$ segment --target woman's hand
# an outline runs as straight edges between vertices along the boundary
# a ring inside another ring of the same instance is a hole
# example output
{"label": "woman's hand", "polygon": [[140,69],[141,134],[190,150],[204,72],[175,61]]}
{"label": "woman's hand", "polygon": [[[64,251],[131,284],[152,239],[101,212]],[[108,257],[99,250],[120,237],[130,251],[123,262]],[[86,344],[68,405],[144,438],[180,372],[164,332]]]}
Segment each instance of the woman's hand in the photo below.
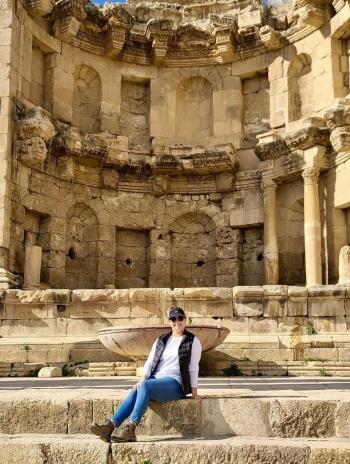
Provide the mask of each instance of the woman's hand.
{"label": "woman's hand", "polygon": [[147,380],[147,377],[142,376],[139,382],[134,385],[133,388],[134,390],[138,390],[141,385]]}
{"label": "woman's hand", "polygon": [[195,394],[197,395],[192,395],[192,399],[198,400],[202,400],[206,398],[206,397],[201,395]]}

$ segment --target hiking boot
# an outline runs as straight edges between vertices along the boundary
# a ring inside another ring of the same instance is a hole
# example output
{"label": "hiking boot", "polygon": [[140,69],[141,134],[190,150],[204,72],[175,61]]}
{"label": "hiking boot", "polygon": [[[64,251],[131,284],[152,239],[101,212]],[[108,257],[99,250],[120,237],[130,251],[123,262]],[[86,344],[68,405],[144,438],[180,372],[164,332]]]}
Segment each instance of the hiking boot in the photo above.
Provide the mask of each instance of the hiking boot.
{"label": "hiking boot", "polygon": [[108,419],[103,423],[93,423],[90,428],[91,433],[95,434],[96,435],[104,441],[109,443],[110,441],[111,435],[115,428],[115,424],[110,420]]}
{"label": "hiking boot", "polygon": [[130,420],[128,422],[117,429],[117,428],[112,432],[110,440],[112,442],[118,443],[119,442],[135,442],[136,438],[135,431],[137,424],[136,422]]}

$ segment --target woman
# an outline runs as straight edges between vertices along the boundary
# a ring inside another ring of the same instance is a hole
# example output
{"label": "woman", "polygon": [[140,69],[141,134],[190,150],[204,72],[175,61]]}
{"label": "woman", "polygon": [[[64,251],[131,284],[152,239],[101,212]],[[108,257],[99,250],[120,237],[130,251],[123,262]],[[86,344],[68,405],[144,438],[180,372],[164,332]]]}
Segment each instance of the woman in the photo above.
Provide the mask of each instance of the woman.
{"label": "woman", "polygon": [[[197,392],[199,364],[202,349],[199,339],[186,329],[186,317],[183,309],[179,307],[172,307],[169,311],[168,318],[170,322],[171,332],[161,335],[154,343],[145,365],[143,374],[140,380],[133,388],[114,414],[111,419],[102,424],[92,424],[91,432],[108,442],[131,442],[136,441],[135,430],[146,410],[150,400],[165,402],[183,399],[186,395],[191,393],[193,398],[201,399]],[[121,424],[128,418],[130,419],[123,425]]]}

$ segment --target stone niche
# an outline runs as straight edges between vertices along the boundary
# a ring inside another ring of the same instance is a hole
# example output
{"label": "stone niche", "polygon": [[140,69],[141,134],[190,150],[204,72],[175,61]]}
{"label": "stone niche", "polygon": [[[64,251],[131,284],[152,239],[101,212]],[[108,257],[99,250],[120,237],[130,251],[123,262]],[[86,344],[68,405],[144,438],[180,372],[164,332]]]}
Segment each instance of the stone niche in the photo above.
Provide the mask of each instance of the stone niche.
{"label": "stone niche", "polygon": [[270,128],[270,94],[268,74],[266,73],[256,75],[256,76],[248,78],[242,80],[243,106],[243,118],[244,140],[245,148],[252,148],[256,142],[256,136],[261,133],[268,131]]}
{"label": "stone niche", "polygon": [[241,229],[242,243],[241,251],[242,263],[240,278],[240,285],[263,285],[264,281],[264,257],[263,253],[264,249],[264,233],[263,226],[257,226],[255,227],[250,227]]}
{"label": "stone niche", "polygon": [[38,246],[43,248],[41,267],[41,282],[48,282],[48,271],[49,266],[48,257],[49,253],[48,246],[48,233],[50,221],[50,216],[45,216],[33,211],[26,210],[24,216],[23,223],[12,222],[11,229],[11,243],[10,264],[11,270],[12,270],[19,274],[24,274],[25,254],[25,249],[29,246]]}
{"label": "stone niche", "polygon": [[34,43],[32,48],[31,71],[30,99],[30,100],[35,106],[39,106],[44,107],[45,85],[45,72],[46,68],[45,59],[45,55],[43,51]]}
{"label": "stone niche", "polygon": [[117,230],[116,233],[116,283],[115,281],[116,288],[144,288],[149,286],[149,231],[129,230]]}
{"label": "stone niche", "polygon": [[193,143],[195,138],[196,142],[200,143],[203,139],[212,135],[213,127],[212,114],[213,116],[213,91],[211,83],[207,79],[200,77],[192,77],[181,82],[178,86],[176,92],[176,136],[185,143]]}
{"label": "stone niche", "polygon": [[71,289],[80,288],[98,288],[98,273],[99,261],[98,246],[99,234],[97,217],[91,208],[83,204],[77,204],[69,209],[67,216],[66,249],[65,268],[65,288]]}
{"label": "stone niche", "polygon": [[280,231],[279,246],[280,252],[279,257],[280,281],[289,285],[305,285],[305,258],[304,235],[304,202],[302,198],[292,203],[289,207],[284,209],[280,224]]}
{"label": "stone niche", "polygon": [[177,219],[170,228],[171,236],[171,285],[173,288],[178,287],[212,287],[216,286],[216,230],[214,222],[207,215],[199,213],[188,213]]}
{"label": "stone niche", "polygon": [[76,68],[74,74],[73,106],[72,111],[72,124],[83,132],[92,133],[100,132],[101,124],[101,107],[102,89],[100,77],[96,70],[89,66],[85,65],[81,65]]}
{"label": "stone niche", "polygon": [[304,53],[294,57],[289,67],[288,72],[289,105],[288,110],[288,116],[289,122],[295,121],[308,116],[312,113],[314,104],[313,99],[313,82],[311,57],[308,54]]}
{"label": "stone niche", "polygon": [[129,150],[148,154],[151,148],[149,114],[150,112],[150,91],[149,80],[128,80],[123,78],[121,84],[121,105],[120,128],[120,134],[129,137]]}

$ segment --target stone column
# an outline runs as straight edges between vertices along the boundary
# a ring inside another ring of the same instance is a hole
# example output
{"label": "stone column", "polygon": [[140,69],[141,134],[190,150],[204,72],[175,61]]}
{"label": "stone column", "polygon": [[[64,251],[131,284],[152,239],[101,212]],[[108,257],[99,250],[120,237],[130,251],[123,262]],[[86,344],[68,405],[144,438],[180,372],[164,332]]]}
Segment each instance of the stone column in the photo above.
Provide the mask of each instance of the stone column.
{"label": "stone column", "polygon": [[342,247],[339,257],[339,284],[344,284],[349,285],[350,283],[350,246],[346,245],[347,246]]}
{"label": "stone column", "polygon": [[302,174],[304,181],[304,224],[305,246],[305,259],[306,281],[306,285],[322,285],[322,280],[321,246],[321,232],[320,211],[318,187],[318,182],[320,170],[315,167],[309,167],[304,170]]}
{"label": "stone column", "polygon": [[262,185],[264,197],[264,256],[265,278],[265,285],[277,285],[279,277],[278,264],[278,255],[277,232],[277,208],[276,199],[277,185],[274,181],[270,180],[268,181],[264,181]]}
{"label": "stone column", "polygon": [[31,245],[27,245],[25,251],[24,281],[23,288],[26,289],[38,289],[40,285],[41,264],[42,256],[42,248],[38,246]]}

